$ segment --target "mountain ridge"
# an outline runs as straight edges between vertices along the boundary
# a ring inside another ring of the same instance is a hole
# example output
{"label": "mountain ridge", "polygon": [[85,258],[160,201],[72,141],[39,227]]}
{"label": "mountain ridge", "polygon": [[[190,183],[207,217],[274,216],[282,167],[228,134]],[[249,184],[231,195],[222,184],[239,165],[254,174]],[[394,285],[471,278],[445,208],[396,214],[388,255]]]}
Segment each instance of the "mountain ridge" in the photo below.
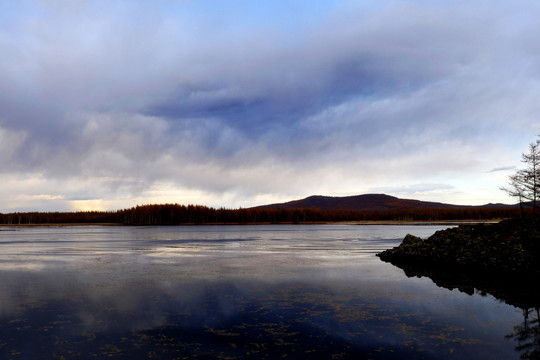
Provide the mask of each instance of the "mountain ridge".
{"label": "mountain ridge", "polygon": [[502,208],[514,207],[516,205],[498,204],[491,203],[483,205],[459,205],[410,199],[403,199],[393,196],[385,194],[362,194],[358,195],[340,197],[334,196],[312,195],[305,198],[281,203],[276,203],[258,206],[254,208],[271,209],[314,208],[324,210],[349,210],[358,211],[420,209],[455,209],[466,208],[470,209],[491,207]]}

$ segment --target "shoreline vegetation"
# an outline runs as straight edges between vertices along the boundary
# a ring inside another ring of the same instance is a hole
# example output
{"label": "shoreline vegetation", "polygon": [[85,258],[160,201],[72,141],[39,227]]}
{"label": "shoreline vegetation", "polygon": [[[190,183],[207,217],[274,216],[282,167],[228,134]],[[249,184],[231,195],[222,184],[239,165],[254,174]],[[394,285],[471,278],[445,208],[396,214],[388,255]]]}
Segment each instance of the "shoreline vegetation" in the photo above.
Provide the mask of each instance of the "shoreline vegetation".
{"label": "shoreline vegetation", "polygon": [[117,211],[52,212],[21,212],[0,214],[0,225],[135,225],[213,225],[236,224],[307,224],[347,222],[368,224],[373,223],[431,223],[491,222],[520,216],[520,209],[516,207],[449,208],[423,208],[380,210],[326,210],[315,208],[241,208],[237,209],[215,208],[197,205],[162,204],[158,205],[144,205]]}

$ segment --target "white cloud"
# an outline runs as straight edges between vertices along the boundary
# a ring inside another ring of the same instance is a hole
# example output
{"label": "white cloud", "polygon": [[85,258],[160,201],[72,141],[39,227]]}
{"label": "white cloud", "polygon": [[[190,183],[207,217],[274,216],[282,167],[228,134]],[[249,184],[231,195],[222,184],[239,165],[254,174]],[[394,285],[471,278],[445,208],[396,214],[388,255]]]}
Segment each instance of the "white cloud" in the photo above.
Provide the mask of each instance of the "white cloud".
{"label": "white cloud", "polygon": [[[304,19],[298,10],[298,21],[271,26],[283,9],[273,3],[271,15],[260,22],[247,20],[250,14],[265,15],[252,9],[224,10],[219,28],[205,18],[221,18],[194,2],[163,2],[151,7],[141,3],[86,3],[72,6],[59,2],[15,7],[9,20],[0,24],[0,50],[4,56],[0,68],[0,174],[6,182],[0,194],[4,210],[19,209],[123,208],[141,202],[191,202],[217,206],[250,206],[266,200],[282,201],[314,194],[353,194],[385,188],[431,200],[473,203],[496,197],[503,170],[519,165],[520,154],[537,134],[540,90],[538,59],[540,48],[533,39],[539,28],[535,20],[540,10],[535,3],[519,2],[510,8],[502,2],[480,3],[382,2],[372,6],[336,5],[319,12],[312,10]],[[441,184],[441,188],[419,190],[418,184]]]}

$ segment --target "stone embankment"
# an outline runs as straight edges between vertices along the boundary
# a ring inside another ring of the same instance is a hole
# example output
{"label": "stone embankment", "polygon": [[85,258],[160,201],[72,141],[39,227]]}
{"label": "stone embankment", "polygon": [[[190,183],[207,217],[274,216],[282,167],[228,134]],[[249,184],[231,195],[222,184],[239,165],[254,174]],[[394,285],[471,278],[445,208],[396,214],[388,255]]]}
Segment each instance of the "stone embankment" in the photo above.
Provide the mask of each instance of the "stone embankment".
{"label": "stone embankment", "polygon": [[418,265],[435,267],[454,268],[462,270],[503,273],[507,274],[514,273],[540,274],[540,231],[538,222],[530,220],[506,220],[499,223],[493,224],[462,225],[458,227],[439,231],[425,240],[409,234],[405,237],[400,245],[378,254],[381,260],[397,265]]}

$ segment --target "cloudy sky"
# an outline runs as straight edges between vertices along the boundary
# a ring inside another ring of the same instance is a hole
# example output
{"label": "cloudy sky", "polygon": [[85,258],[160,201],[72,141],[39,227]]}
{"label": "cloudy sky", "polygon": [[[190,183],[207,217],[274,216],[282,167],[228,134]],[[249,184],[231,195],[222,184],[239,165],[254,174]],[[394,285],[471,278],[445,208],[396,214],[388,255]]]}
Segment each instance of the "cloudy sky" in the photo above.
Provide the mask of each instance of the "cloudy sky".
{"label": "cloudy sky", "polygon": [[341,196],[368,193],[387,193],[398,197],[462,204],[514,201],[498,189],[520,164],[521,154],[540,132],[540,4],[536,1],[345,1],[270,0],[252,1],[165,0],[159,1],[0,1],[0,212],[36,210],[112,210],[150,203],[193,203],[211,206],[243,207],[301,198],[314,194]]}

